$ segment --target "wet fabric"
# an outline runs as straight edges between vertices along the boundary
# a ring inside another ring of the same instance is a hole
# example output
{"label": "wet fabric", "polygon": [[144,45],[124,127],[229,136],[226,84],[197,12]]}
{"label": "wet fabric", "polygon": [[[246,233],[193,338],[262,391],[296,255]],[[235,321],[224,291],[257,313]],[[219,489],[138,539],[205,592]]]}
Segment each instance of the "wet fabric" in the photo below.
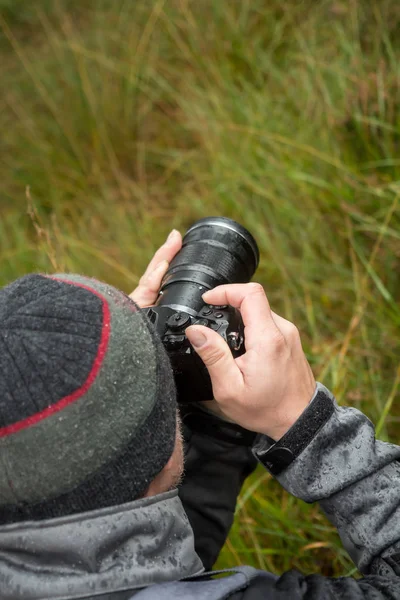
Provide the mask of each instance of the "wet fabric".
{"label": "wet fabric", "polygon": [[94,597],[102,593],[143,587],[155,583],[199,575],[204,570],[201,562],[194,549],[193,533],[176,490],[153,497],[140,500],[110,509],[103,509],[76,516],[0,527],[0,600],[40,600],[44,598],[69,598]]}

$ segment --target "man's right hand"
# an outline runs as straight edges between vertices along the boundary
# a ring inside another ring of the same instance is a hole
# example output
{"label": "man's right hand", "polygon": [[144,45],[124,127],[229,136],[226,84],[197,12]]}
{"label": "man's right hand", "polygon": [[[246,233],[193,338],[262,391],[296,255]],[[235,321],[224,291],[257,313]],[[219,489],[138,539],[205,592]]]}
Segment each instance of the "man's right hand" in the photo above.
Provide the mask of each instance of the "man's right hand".
{"label": "man's right hand", "polygon": [[218,333],[206,327],[195,325],[186,329],[186,334],[193,347],[205,364],[211,377],[214,397],[224,416],[247,429],[268,435],[275,440],[280,439],[296,421],[312,399],[316,386],[315,380],[302,348],[298,330],[293,324],[272,312],[262,286],[258,283],[220,285],[204,294],[203,298],[206,303],[216,305],[230,304],[240,310],[245,327],[245,354],[234,359],[228,345]]}

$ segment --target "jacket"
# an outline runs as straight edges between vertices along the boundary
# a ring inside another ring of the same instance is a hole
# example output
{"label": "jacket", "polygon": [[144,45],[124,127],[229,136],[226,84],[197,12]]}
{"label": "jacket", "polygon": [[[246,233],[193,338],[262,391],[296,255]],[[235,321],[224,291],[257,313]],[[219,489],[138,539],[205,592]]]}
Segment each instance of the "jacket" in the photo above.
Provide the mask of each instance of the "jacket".
{"label": "jacket", "polygon": [[320,575],[306,575],[292,569],[279,577],[255,569],[241,570],[226,579],[231,589],[218,593],[225,579],[213,579],[213,574],[209,572],[225,540],[233,520],[237,496],[246,477],[255,467],[254,449],[227,443],[197,432],[187,431],[186,475],[178,497],[177,490],[112,508],[52,520],[3,526],[0,530],[0,600],[40,600],[46,598],[113,600],[156,598],[229,598],[233,600],[315,600],[335,599],[400,600],[400,447],[375,440],[373,425],[359,410],[338,406],[332,397],[334,408],[331,416],[296,459],[276,477],[290,493],[308,502],[317,502],[338,530],[344,546],[363,575],[361,579],[324,577]]}

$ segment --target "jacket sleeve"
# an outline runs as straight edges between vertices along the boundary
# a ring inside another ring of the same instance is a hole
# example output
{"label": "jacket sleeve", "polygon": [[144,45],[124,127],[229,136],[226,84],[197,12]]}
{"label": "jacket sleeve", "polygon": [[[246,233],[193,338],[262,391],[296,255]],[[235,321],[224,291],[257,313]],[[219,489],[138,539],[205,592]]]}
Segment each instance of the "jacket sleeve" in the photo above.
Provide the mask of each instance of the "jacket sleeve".
{"label": "jacket sleeve", "polygon": [[[338,406],[332,395],[325,387],[318,384],[331,399],[334,404],[333,414],[298,457],[276,477],[283,487],[293,495],[309,503],[318,502],[326,515],[337,528],[344,547],[364,577],[358,580],[347,578],[330,579],[318,575],[304,576],[294,570],[282,575],[274,586],[277,594],[279,589],[291,589],[293,599],[321,600],[327,598],[382,600],[400,600],[400,446],[375,440],[374,426],[366,416],[354,408]],[[267,438],[256,443],[271,444],[271,439]],[[259,595],[259,599],[271,596]]]}
{"label": "jacket sleeve", "polygon": [[184,434],[186,450],[185,455],[185,476],[179,491],[180,497],[194,532],[195,548],[206,570],[211,569],[227,537],[233,521],[237,498],[245,478],[256,468],[257,462],[249,447],[228,443],[192,429],[184,425]]}

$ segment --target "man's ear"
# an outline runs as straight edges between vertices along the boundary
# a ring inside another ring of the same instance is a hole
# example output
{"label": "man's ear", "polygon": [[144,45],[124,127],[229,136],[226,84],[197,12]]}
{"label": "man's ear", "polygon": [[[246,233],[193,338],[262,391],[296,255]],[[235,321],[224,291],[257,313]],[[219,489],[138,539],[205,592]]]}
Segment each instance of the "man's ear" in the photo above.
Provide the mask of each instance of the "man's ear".
{"label": "man's ear", "polygon": [[176,466],[175,450],[163,468],[155,477],[151,482],[144,496],[144,497],[148,497],[156,495],[166,491],[171,488],[171,482],[173,478],[173,474]]}
{"label": "man's ear", "polygon": [[178,485],[182,477],[183,471],[183,442],[179,415],[177,412],[177,422],[176,437],[173,452],[161,471],[158,473],[150,484],[144,496],[145,497],[153,496],[166,491]]}
{"label": "man's ear", "polygon": [[162,472],[163,471],[171,471],[172,467],[173,469],[174,461],[174,452],[173,452],[170,457],[169,459],[163,468]]}

